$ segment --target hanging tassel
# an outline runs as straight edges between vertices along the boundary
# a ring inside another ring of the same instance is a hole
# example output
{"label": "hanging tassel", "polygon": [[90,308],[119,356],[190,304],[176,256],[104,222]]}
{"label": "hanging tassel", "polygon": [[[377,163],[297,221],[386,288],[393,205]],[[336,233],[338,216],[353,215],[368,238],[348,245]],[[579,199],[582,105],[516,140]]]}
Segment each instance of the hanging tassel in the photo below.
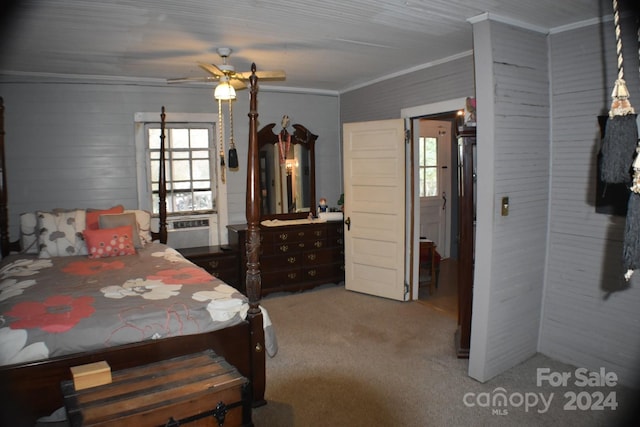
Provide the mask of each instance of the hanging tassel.
{"label": "hanging tassel", "polygon": [[601,180],[606,183],[626,183],[630,182],[632,178],[631,171],[631,166],[638,137],[638,134],[635,114],[626,114],[628,115],[614,116],[607,121],[602,147]]}
{"label": "hanging tassel", "polygon": [[[637,125],[635,121],[635,115],[632,110],[628,116],[634,119],[633,126],[635,130],[636,158],[633,164],[634,175],[632,184],[630,188],[631,191],[628,204],[623,245],[623,265],[625,272],[624,277],[626,281],[630,280],[635,270],[640,268],[640,141],[638,140]],[[623,104],[620,107],[633,110],[630,104]],[[617,16],[617,5],[615,0],[614,1],[614,12]],[[640,43],[640,28],[638,28],[637,36]],[[616,34],[617,39],[619,39],[619,30],[617,27]],[[628,103],[628,92],[625,100]],[[620,57],[619,64],[623,61]],[[625,85],[624,90],[627,90]]]}
{"label": "hanging tassel", "polygon": [[635,270],[640,267],[640,194],[632,192],[629,199],[628,206],[628,211],[634,214],[628,214],[625,228],[623,252],[623,266],[625,273],[624,277],[629,282]]}
{"label": "hanging tassel", "polygon": [[[625,271],[625,278],[628,282],[636,269],[640,268],[640,156],[637,156],[633,164],[634,172],[634,177],[628,204],[623,245],[623,267]],[[636,150],[640,150],[640,147]]]}
{"label": "hanging tassel", "polygon": [[228,155],[228,166],[230,170],[239,170],[239,164],[237,152],[235,145],[233,133],[233,116],[232,101],[230,98],[229,103],[229,117],[230,117],[229,121],[230,129],[230,147]]}
{"label": "hanging tassel", "polygon": [[602,149],[601,180],[607,183],[625,183],[630,181],[630,169],[633,162],[633,156],[638,137],[637,125],[635,119],[635,112],[628,99],[629,93],[624,78],[621,31],[619,19],[618,4],[617,0],[613,0],[613,6],[616,42],[616,47],[618,62],[618,75],[611,95],[612,101],[609,113],[609,120],[606,126]]}
{"label": "hanging tassel", "polygon": [[232,146],[229,150],[228,157],[229,169],[234,170],[238,170],[239,168],[239,164],[237,152],[235,146]]}

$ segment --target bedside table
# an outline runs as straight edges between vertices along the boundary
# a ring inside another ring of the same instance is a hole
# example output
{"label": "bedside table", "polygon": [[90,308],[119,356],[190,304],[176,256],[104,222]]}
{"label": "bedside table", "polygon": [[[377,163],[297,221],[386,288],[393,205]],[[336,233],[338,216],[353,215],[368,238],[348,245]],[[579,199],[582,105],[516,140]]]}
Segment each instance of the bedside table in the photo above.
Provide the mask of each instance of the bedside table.
{"label": "bedside table", "polygon": [[186,258],[195,264],[201,267],[214,276],[241,291],[238,287],[240,283],[240,258],[238,248],[230,246],[225,246],[226,250],[222,250],[220,246],[202,246],[200,247],[178,248],[177,250]]}

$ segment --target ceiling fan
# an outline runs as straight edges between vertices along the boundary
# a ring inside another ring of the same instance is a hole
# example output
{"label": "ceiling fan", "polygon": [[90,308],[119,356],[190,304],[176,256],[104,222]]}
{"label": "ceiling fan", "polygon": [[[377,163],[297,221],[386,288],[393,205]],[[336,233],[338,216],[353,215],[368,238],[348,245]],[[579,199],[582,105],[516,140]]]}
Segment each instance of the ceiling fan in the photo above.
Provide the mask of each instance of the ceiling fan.
{"label": "ceiling fan", "polygon": [[[222,60],[222,64],[218,65],[198,62],[199,67],[211,74],[210,76],[200,77],[188,77],[167,79],[168,83],[205,82],[227,82],[235,89],[243,89],[247,87],[247,82],[251,75],[251,71],[243,72],[236,72],[235,67],[227,62],[232,50],[231,48],[224,47],[216,49]],[[281,70],[273,71],[256,71],[256,75],[259,80],[284,80],[286,76],[285,72]]]}

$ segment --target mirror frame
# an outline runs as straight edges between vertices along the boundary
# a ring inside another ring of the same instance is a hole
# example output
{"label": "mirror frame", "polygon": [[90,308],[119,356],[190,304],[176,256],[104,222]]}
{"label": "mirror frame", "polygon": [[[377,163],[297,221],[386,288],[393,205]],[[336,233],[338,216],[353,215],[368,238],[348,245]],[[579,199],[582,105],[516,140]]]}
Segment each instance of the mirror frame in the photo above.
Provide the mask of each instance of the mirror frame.
{"label": "mirror frame", "polygon": [[[310,212],[316,217],[316,211],[315,152],[314,147],[318,136],[313,134],[304,126],[300,124],[293,124],[294,131],[291,137],[291,144],[299,144],[307,146],[309,153],[309,170]],[[271,123],[263,127],[258,133],[258,152],[266,145],[274,145],[279,142],[278,134],[274,133],[273,130],[275,123]],[[276,214],[264,214],[260,208],[260,220],[273,219],[291,219],[308,218],[309,212],[286,213]],[[289,133],[285,127],[281,132]],[[262,204],[260,201],[259,205],[261,208]],[[261,194],[256,195],[261,198]]]}

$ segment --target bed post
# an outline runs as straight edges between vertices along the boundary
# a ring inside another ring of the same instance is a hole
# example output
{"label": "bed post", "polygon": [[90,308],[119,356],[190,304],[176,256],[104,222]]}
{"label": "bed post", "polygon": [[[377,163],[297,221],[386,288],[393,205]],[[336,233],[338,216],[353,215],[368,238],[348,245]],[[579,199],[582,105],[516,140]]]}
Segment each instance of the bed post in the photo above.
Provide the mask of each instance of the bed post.
{"label": "bed post", "polygon": [[8,210],[7,205],[8,199],[6,185],[5,149],[4,105],[3,98],[0,96],[0,166],[1,170],[0,185],[0,252],[3,258],[10,254],[10,245],[8,229]]}
{"label": "bed post", "polygon": [[249,139],[247,174],[246,211],[246,216],[248,227],[246,241],[247,260],[246,287],[250,305],[249,314],[254,315],[260,313],[258,305],[261,293],[261,279],[259,265],[260,235],[259,220],[260,193],[258,167],[259,157],[257,135],[257,79],[255,62],[251,66],[250,86]]}
{"label": "bed post", "polygon": [[251,67],[250,86],[249,136],[247,168],[246,215],[248,226],[246,238],[247,265],[246,278],[246,290],[249,301],[248,319],[251,326],[252,363],[253,395],[254,407],[265,403],[264,396],[266,382],[265,373],[266,366],[263,321],[262,315],[259,305],[261,294],[261,278],[259,264],[260,240],[260,229],[259,225],[260,215],[259,160],[257,120],[258,115],[257,108],[257,85],[256,66],[254,62]]}
{"label": "bed post", "polygon": [[166,118],[165,107],[162,105],[161,116],[160,152],[159,167],[159,229],[158,233],[160,242],[166,244],[168,239],[167,224],[166,217],[167,219],[166,192],[166,174],[165,151],[165,124]]}

